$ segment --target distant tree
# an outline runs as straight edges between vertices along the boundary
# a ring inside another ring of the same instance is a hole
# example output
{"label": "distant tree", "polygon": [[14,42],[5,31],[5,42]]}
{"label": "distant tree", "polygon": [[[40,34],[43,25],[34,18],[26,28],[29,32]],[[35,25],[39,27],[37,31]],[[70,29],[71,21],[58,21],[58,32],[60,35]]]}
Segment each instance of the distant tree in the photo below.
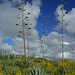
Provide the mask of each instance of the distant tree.
{"label": "distant tree", "polygon": [[[25,3],[24,0],[20,0],[22,1],[22,4],[17,4],[17,6],[22,6],[22,8],[19,7],[18,10],[20,10],[22,13],[22,18],[18,17],[16,18],[21,19],[22,19],[22,25],[16,24],[18,26],[22,26],[22,31],[19,31],[19,33],[23,33],[24,46],[25,59],[26,61],[27,59],[26,51],[26,47],[25,36],[25,32],[24,32],[26,25],[25,21],[25,17],[24,13],[25,11],[24,7],[27,3],[31,3],[29,1]],[[30,13],[29,12],[25,15],[29,15]],[[20,35],[17,36],[20,37]]]}

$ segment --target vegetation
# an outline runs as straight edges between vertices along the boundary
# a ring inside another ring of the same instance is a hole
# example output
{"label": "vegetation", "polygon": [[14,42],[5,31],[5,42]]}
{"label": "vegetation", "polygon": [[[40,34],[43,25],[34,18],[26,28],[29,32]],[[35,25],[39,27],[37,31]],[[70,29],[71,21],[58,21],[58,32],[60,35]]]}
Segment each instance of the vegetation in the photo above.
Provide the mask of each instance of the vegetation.
{"label": "vegetation", "polygon": [[[49,18],[49,16],[43,16],[44,19],[43,20],[45,25],[41,24],[41,30],[43,26],[43,30],[42,32],[44,36],[44,40],[43,41],[41,37],[43,36],[40,36],[41,47],[42,51],[42,58],[36,58],[33,56],[29,56],[29,35],[31,35],[30,33],[30,29],[32,29],[31,26],[28,26],[33,24],[28,22],[30,21],[29,20],[27,15],[30,15],[30,12],[28,12],[25,16],[24,13],[26,10],[25,11],[24,7],[27,3],[31,3],[29,2],[25,3],[24,0],[20,0],[22,1],[22,7],[21,8],[19,7],[18,10],[20,10],[22,13],[22,18],[18,17],[16,18],[21,19],[22,19],[22,25],[16,24],[16,26],[21,26],[22,28],[22,30],[19,30],[19,34],[18,37],[20,37],[21,32],[23,36],[24,46],[24,51],[25,55],[24,56],[20,55],[8,54],[0,54],[0,75],[75,75],[75,61],[70,61],[66,59],[64,59],[64,49],[63,42],[64,42],[63,38],[64,28],[63,30],[64,19],[63,19],[66,13],[67,14],[69,13],[67,12],[64,13],[63,10],[64,6],[63,5],[63,0],[61,0],[62,4],[60,10],[62,14],[62,15],[57,14],[57,17],[60,17],[61,15],[61,22],[58,20],[57,22],[62,25],[62,60],[60,61],[59,62],[54,59],[44,59],[44,56],[45,44],[46,46],[45,41],[47,34],[48,31],[47,30],[49,26],[47,25],[51,25],[48,20]],[[26,44],[25,39],[26,41],[26,35],[27,35],[27,42],[28,56],[28,61],[27,59],[26,48]],[[27,34],[26,33],[25,30],[26,29],[27,29],[26,32],[27,30]],[[21,5],[21,4],[19,5],[18,3],[17,6],[19,6]],[[67,6],[66,2],[65,5],[66,6]]]}
{"label": "vegetation", "polygon": [[[0,58],[0,75],[62,75],[63,71],[62,73],[62,65],[61,67],[62,63],[62,60],[60,61],[59,62],[53,59],[48,59],[50,60],[44,59],[44,64],[42,67],[42,58],[38,58],[30,57],[30,66],[29,66],[27,61],[25,61],[24,57],[20,57],[22,58],[18,57],[18,58],[14,57],[11,55],[13,58],[9,58],[5,59],[4,56],[1,60]],[[75,75],[75,61],[70,61],[66,59],[64,59],[64,66],[63,64],[64,68],[64,75]]]}

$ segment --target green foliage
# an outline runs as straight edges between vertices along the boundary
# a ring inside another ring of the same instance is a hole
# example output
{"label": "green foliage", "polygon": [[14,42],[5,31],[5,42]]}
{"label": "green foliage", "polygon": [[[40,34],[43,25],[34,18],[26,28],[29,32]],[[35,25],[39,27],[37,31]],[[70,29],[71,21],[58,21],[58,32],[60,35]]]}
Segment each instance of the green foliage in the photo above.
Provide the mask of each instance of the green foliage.
{"label": "green foliage", "polygon": [[32,67],[30,67],[29,70],[29,74],[32,75],[46,75],[46,72],[45,71],[40,68],[42,67],[34,66]]}
{"label": "green foliage", "polygon": [[42,62],[42,60],[36,58],[35,57],[34,62]]}

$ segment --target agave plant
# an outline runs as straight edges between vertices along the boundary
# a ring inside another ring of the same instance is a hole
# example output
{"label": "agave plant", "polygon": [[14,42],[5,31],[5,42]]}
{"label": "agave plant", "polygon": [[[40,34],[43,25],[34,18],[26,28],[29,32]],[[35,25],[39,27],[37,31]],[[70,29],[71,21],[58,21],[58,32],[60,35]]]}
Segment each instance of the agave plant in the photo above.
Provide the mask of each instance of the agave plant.
{"label": "agave plant", "polygon": [[46,75],[46,72],[45,71],[40,68],[42,67],[34,66],[30,68],[29,67],[29,72],[30,70],[29,75]]}

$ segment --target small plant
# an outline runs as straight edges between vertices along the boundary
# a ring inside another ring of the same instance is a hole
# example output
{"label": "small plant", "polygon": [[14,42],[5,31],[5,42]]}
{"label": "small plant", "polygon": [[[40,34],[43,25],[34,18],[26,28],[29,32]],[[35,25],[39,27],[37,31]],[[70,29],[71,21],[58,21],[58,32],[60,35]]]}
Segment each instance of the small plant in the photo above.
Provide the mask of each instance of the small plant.
{"label": "small plant", "polygon": [[46,75],[46,72],[45,71],[40,68],[42,67],[34,66],[31,68],[29,68],[29,72],[30,70],[29,74],[32,75]]}

